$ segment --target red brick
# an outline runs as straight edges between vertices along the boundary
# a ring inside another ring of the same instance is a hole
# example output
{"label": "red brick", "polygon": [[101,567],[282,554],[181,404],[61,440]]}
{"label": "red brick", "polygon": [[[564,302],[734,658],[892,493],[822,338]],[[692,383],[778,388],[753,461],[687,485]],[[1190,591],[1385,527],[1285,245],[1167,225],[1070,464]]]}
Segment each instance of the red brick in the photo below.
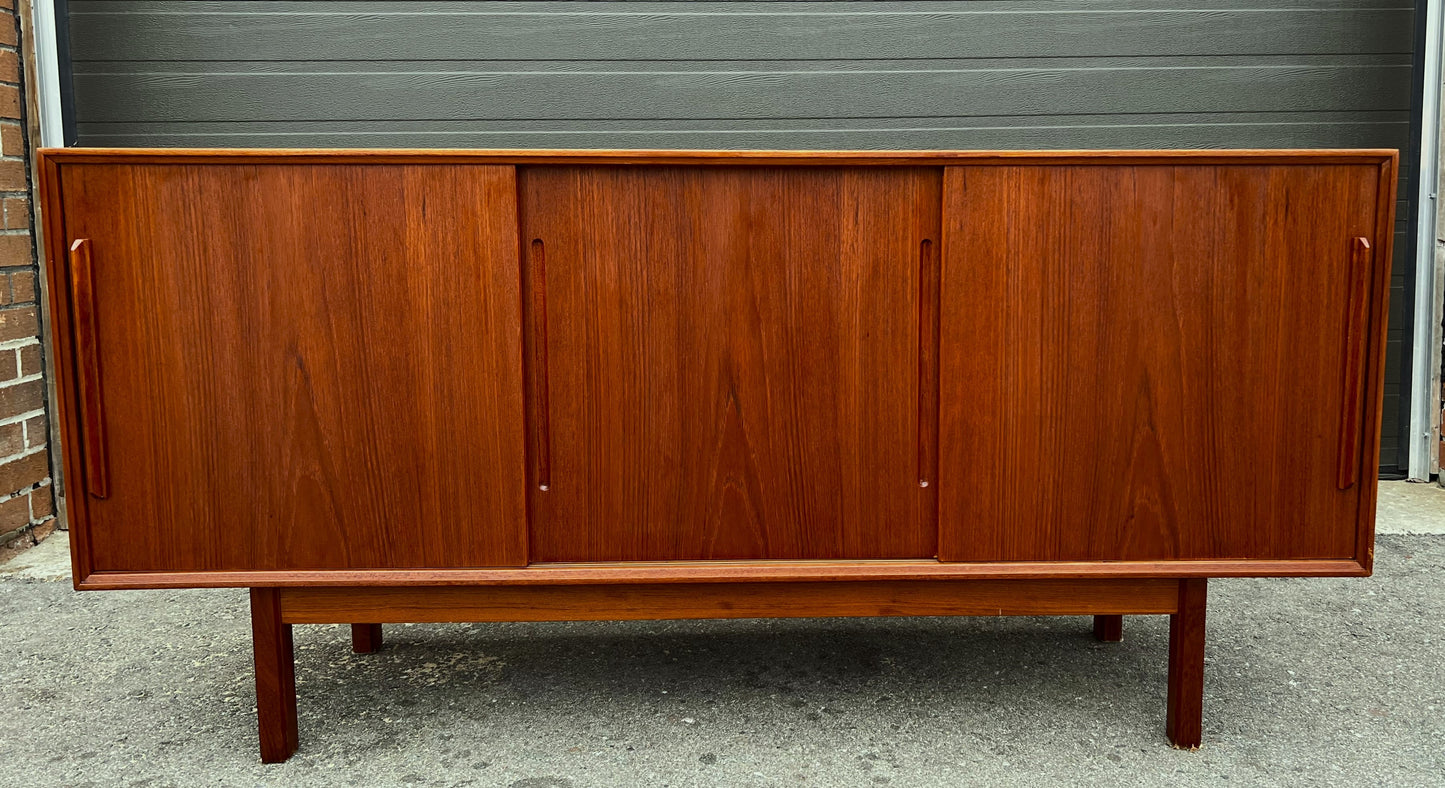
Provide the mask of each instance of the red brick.
{"label": "red brick", "polygon": [[29,524],[31,520],[29,495],[21,495],[0,504],[0,532],[8,532]]}
{"label": "red brick", "polygon": [[23,191],[27,189],[25,165],[23,161],[15,160],[0,161],[0,191],[8,191],[12,192]]}
{"label": "red brick", "polygon": [[44,444],[48,441],[48,425],[45,415],[33,417],[25,422],[25,428],[27,448],[35,448]]}
{"label": "red brick", "polygon": [[30,225],[30,207],[29,200],[24,197],[10,197],[4,199],[4,229],[28,229]]}
{"label": "red brick", "polygon": [[19,358],[19,376],[23,377],[41,373],[42,367],[40,344],[24,346],[17,350]]}
{"label": "red brick", "polygon": [[0,490],[7,491],[1,494],[8,494],[24,489],[41,481],[49,476],[47,452],[38,452],[0,465]]}
{"label": "red brick", "polygon": [[38,325],[35,306],[0,310],[0,342],[6,342],[26,338],[38,336]]}
{"label": "red brick", "polygon": [[30,236],[26,234],[17,234],[13,235],[0,235],[0,267],[26,267],[34,265],[33,252]]}
{"label": "red brick", "polygon": [[11,46],[16,46],[18,41],[18,22],[12,14],[0,14],[0,45]]}
{"label": "red brick", "polygon": [[15,0],[0,0],[0,9],[10,11],[13,13],[15,6]]}
{"label": "red brick", "polygon": [[[8,418],[30,411],[38,410],[44,405],[44,380],[34,380],[14,385],[0,388],[0,418]],[[10,491],[10,488],[4,488],[0,493],[2,495]]]}
{"label": "red brick", "polygon": [[18,368],[18,364],[12,368],[12,362],[17,361],[13,352],[8,350],[0,351],[0,384],[15,379],[19,377]]}
{"label": "red brick", "polygon": [[22,129],[18,123],[0,123],[0,155],[11,156],[19,156],[23,154],[25,149]]}
{"label": "red brick", "polygon": [[13,303],[21,304],[36,301],[35,281],[35,273],[31,271],[22,271],[11,274],[11,290]]}
{"label": "red brick", "polygon": [[18,429],[21,424],[0,425],[0,457],[9,456],[21,453],[24,449],[24,439],[22,430]]}
{"label": "red brick", "polygon": [[0,82],[15,83],[20,83],[20,70],[18,52],[14,51],[0,51]]}
{"label": "red brick", "polygon": [[53,534],[56,529],[57,524],[53,517],[46,522],[35,525],[30,532],[30,536],[38,543]]}
{"label": "red brick", "polygon": [[30,495],[32,519],[41,520],[54,514],[52,486],[48,485],[34,490]]}
{"label": "red brick", "polygon": [[[10,85],[0,85],[0,116],[11,119],[18,119],[20,115],[20,95],[18,86]],[[4,27],[4,20],[0,17],[0,28]]]}

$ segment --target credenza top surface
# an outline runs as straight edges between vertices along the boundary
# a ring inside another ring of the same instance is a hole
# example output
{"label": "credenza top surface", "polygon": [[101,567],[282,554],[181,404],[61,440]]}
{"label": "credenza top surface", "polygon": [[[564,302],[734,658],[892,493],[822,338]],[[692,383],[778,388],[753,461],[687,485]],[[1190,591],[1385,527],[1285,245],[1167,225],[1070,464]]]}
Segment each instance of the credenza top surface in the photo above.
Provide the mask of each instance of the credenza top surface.
{"label": "credenza top surface", "polygon": [[82,148],[41,148],[41,159],[70,163],[109,162],[170,164],[197,163],[415,163],[659,165],[920,166],[967,165],[1158,164],[1285,163],[1308,164],[1337,163],[1396,163],[1399,152],[1393,149],[1099,150],[940,151],[630,150],[305,149],[202,149]]}

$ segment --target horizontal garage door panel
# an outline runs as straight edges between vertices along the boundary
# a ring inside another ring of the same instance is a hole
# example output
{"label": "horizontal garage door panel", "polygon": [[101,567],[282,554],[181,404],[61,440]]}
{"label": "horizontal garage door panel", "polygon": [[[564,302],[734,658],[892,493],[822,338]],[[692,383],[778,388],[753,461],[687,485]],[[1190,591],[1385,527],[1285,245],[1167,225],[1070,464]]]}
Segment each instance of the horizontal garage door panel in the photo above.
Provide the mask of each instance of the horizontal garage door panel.
{"label": "horizontal garage door panel", "polygon": [[[900,130],[900,119],[772,119],[731,121],[728,128],[717,128],[717,120],[606,120],[537,122],[530,120],[296,122],[234,121],[176,123],[163,121],[96,123],[82,125],[83,144],[122,147],[588,148],[677,149],[884,149],[904,147],[921,150],[971,149],[1246,148],[1321,148],[1320,137],[1329,136],[1331,147],[1378,147],[1381,139],[1403,138],[1408,113],[1263,113],[1113,116],[1093,118],[1095,125],[1075,125],[1093,117],[910,118]],[[1130,143],[1122,147],[1118,140],[1127,132]]]}
{"label": "horizontal garage door panel", "polygon": [[716,71],[720,63],[688,62],[622,67],[612,64],[495,64],[415,62],[338,64],[213,63],[108,65],[104,71],[75,73],[76,98],[90,121],[120,121],[138,116],[161,121],[330,120],[460,120],[486,118],[535,120],[761,118],[890,118],[983,115],[1044,116],[1098,112],[1102,105],[1121,113],[1394,110],[1409,106],[1409,59],[1378,56],[1387,63],[1253,65],[1209,62],[1168,67],[1020,66],[994,62],[981,67],[957,63],[921,70],[912,62],[824,68],[783,63],[735,64],[735,71]]}
{"label": "horizontal garage door panel", "polygon": [[[546,55],[537,42],[574,59],[689,60],[704,52],[719,59],[833,59],[1011,57],[1023,52],[1081,56],[1376,53],[1409,50],[1411,13],[1397,5],[1375,9],[1316,3],[1290,8],[1240,8],[1238,3],[1191,3],[1190,9],[1160,9],[1161,3],[1112,3],[1060,12],[1056,3],[850,3],[840,9],[838,3],[469,3],[297,2],[190,3],[194,11],[177,20],[175,2],[71,2],[71,14],[81,20],[74,45],[94,59],[124,60],[132,55],[132,40],[143,39],[152,56],[166,60],[292,60],[302,51],[317,60],[463,60],[476,58],[530,60]],[[236,37],[237,26],[252,31],[248,40]]]}

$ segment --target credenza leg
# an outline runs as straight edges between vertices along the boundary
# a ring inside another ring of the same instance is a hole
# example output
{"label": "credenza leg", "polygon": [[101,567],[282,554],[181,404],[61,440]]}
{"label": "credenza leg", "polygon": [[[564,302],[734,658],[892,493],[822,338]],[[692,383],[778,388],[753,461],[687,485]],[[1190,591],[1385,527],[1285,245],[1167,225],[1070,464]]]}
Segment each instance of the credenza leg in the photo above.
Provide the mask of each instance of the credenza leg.
{"label": "credenza leg", "polygon": [[261,758],[264,763],[278,763],[287,760],[298,748],[298,734],[292,627],[282,621],[279,590],[271,588],[254,588],[250,590],[251,599],[259,739]]}
{"label": "credenza leg", "polygon": [[1166,729],[1168,737],[1174,748],[1196,749],[1201,745],[1207,579],[1191,578],[1179,581],[1179,611],[1171,615],[1170,632]]}
{"label": "credenza leg", "polygon": [[362,654],[374,653],[382,647],[383,641],[383,630],[381,624],[351,624],[353,653]]}
{"label": "credenza leg", "polygon": [[1097,640],[1104,642],[1120,642],[1123,637],[1123,615],[1094,615],[1093,620],[1094,635]]}

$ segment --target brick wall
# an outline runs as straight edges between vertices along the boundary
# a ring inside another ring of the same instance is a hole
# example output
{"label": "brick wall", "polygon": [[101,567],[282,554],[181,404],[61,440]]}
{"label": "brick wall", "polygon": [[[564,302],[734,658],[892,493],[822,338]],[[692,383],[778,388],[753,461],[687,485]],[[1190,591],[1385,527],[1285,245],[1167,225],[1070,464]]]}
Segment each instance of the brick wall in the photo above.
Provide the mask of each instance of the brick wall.
{"label": "brick wall", "polygon": [[29,150],[20,33],[15,0],[0,0],[0,553],[34,544],[54,530],[56,522],[48,445],[47,398],[43,346],[40,339],[39,283],[32,229]]}

